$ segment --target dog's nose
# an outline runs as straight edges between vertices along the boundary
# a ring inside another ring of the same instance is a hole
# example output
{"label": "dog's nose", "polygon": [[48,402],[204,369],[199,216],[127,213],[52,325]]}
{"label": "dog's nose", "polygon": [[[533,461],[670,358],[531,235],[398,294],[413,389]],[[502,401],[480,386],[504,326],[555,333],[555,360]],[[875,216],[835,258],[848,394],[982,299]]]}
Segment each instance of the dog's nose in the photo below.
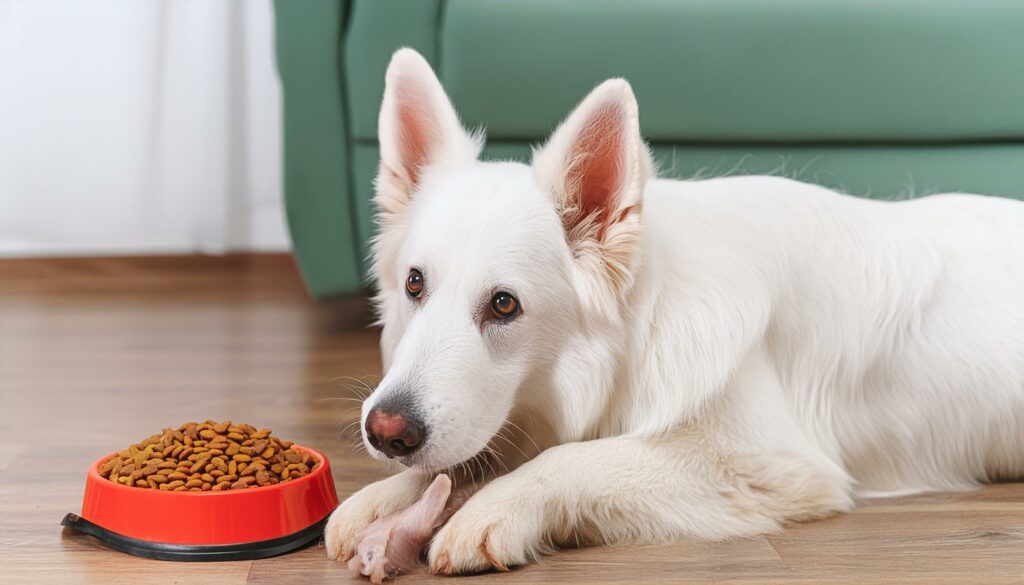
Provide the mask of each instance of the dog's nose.
{"label": "dog's nose", "polygon": [[402,413],[389,413],[375,408],[368,415],[365,428],[368,441],[374,448],[388,456],[389,458],[407,456],[413,453],[421,446],[424,435],[424,427],[413,418]]}

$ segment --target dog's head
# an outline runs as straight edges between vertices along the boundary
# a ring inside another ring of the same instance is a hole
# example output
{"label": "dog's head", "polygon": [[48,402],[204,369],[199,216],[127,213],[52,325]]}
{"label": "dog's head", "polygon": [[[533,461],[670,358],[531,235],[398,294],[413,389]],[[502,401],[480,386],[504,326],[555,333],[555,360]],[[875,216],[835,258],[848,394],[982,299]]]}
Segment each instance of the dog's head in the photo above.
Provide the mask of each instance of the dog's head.
{"label": "dog's head", "polygon": [[533,390],[528,383],[554,368],[565,345],[597,324],[608,326],[621,318],[621,304],[633,283],[640,226],[640,202],[652,164],[639,132],[636,102],[628,82],[612,79],[595,88],[535,154],[530,164],[479,161],[483,135],[467,133],[429,64],[412,49],[396,51],[386,73],[386,88],[379,119],[380,166],[376,182],[379,232],[373,247],[386,374],[374,394],[363,403],[362,435],[372,456],[393,458],[406,465],[430,470],[453,466],[478,454],[502,427],[514,406]]}

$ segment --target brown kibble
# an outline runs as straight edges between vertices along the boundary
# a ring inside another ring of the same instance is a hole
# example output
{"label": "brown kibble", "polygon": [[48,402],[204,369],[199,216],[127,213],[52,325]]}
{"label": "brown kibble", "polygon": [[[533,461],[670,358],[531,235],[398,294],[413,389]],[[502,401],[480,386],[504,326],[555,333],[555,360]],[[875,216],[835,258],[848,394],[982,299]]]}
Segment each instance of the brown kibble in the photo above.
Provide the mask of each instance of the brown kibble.
{"label": "brown kibble", "polygon": [[154,449],[152,445],[150,445],[141,450],[136,449],[136,453],[132,456],[136,464],[139,465],[143,464],[152,454]]}
{"label": "brown kibble", "polygon": [[270,485],[271,481],[270,474],[265,470],[259,470],[255,475],[255,480],[258,485],[263,486]]}
{"label": "brown kibble", "polygon": [[219,422],[208,420],[202,423],[188,422],[176,428],[167,428],[123,450],[100,464],[98,471],[103,478],[130,487],[168,491],[222,491],[226,489],[256,488],[294,480],[310,473],[319,463],[307,453],[291,449],[293,443],[276,438],[269,429],[258,429],[245,423]]}
{"label": "brown kibble", "polygon": [[100,475],[104,477],[108,477],[113,469],[120,463],[119,459],[115,456],[107,460],[104,464],[100,466],[99,471]]}
{"label": "brown kibble", "polygon": [[256,481],[254,477],[243,477],[231,485],[231,490],[238,489],[243,489],[247,487]]}

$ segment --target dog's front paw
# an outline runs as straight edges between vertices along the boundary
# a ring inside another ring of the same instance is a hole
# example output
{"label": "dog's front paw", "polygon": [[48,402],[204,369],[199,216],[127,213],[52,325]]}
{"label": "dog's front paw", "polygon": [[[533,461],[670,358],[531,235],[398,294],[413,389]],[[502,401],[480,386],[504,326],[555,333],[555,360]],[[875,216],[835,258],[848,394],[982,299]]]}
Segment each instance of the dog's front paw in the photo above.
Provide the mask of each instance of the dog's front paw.
{"label": "dog's front paw", "polygon": [[389,478],[366,486],[345,500],[331,515],[325,528],[324,539],[327,557],[332,560],[348,561],[354,556],[361,538],[361,532],[377,519],[409,506],[416,501],[425,486],[424,478],[409,471],[405,471]]}
{"label": "dog's front paw", "polygon": [[436,534],[431,544],[428,557],[430,573],[447,575],[475,573],[493,569],[505,571],[512,567],[536,560],[546,546],[543,507],[540,503],[499,489],[495,482],[474,495]]}
{"label": "dog's front paw", "polygon": [[325,528],[324,539],[328,559],[334,560],[347,561],[355,554],[359,541],[358,535],[378,517],[377,506],[363,498],[356,499],[355,494],[340,505],[331,515]]}

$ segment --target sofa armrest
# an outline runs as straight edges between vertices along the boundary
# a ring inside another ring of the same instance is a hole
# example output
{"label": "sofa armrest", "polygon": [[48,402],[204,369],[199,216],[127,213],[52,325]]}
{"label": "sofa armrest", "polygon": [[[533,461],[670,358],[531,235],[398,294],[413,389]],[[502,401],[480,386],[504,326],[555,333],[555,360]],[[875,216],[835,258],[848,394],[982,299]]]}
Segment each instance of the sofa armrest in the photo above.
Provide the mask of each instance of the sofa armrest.
{"label": "sofa armrest", "polygon": [[356,293],[363,290],[356,224],[353,212],[348,160],[350,147],[345,110],[340,51],[348,5],[347,0],[275,0],[277,66],[282,83],[284,110],[284,186],[286,215],[297,261],[309,291],[317,297]]}

